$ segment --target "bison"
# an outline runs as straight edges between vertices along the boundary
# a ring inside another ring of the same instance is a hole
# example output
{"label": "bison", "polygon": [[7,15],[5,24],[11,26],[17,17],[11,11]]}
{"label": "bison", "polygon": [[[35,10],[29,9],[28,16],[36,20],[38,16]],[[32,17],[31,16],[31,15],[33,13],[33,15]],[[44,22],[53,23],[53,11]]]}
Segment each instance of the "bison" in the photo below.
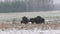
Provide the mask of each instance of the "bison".
{"label": "bison", "polygon": [[35,18],[30,18],[30,22],[32,22],[32,25],[35,21]]}
{"label": "bison", "polygon": [[33,23],[40,24],[45,23],[45,19],[40,16],[36,16],[38,17],[28,19],[26,16],[22,17],[22,19],[21,23],[29,24],[27,23],[32,22],[33,25]]}
{"label": "bison", "polygon": [[28,24],[29,20],[25,15],[23,18],[22,16],[22,20],[21,23],[23,23]]}
{"label": "bison", "polygon": [[31,21],[33,25],[34,21],[36,24],[40,24],[45,22],[45,19],[40,16],[38,16],[34,18],[30,18],[30,23]]}
{"label": "bison", "polygon": [[37,16],[35,19],[36,24],[44,23],[45,22],[44,18],[40,17],[42,16]]}

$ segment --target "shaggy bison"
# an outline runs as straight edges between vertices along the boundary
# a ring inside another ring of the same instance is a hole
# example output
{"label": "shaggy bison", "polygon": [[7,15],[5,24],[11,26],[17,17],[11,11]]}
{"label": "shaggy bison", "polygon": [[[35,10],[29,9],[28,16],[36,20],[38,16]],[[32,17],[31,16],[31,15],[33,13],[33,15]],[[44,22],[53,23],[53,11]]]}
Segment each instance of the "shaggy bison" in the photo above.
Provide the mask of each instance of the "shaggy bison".
{"label": "shaggy bison", "polygon": [[23,18],[22,16],[22,20],[21,23],[23,23],[28,24],[29,20],[25,15]]}
{"label": "shaggy bison", "polygon": [[35,18],[30,18],[30,22],[32,22],[32,25],[35,21]]}
{"label": "shaggy bison", "polygon": [[30,18],[30,20],[32,23],[32,25],[35,21],[36,24],[40,24],[45,22],[45,21],[42,17],[38,16],[34,18]]}
{"label": "shaggy bison", "polygon": [[33,25],[33,23],[40,24],[45,22],[45,19],[40,16],[38,16],[34,18],[30,18],[30,20],[29,20],[26,16],[22,17],[22,19],[21,23],[29,24],[27,23],[32,22]]}
{"label": "shaggy bison", "polygon": [[44,23],[44,19],[40,16],[37,16],[35,19],[36,24],[43,23]]}

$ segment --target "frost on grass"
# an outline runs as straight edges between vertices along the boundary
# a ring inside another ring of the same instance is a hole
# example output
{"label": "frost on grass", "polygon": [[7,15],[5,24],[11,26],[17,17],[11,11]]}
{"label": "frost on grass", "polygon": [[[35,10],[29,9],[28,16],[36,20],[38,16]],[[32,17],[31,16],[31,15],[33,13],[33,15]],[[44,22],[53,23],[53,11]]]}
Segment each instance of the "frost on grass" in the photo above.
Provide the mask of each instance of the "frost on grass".
{"label": "frost on grass", "polygon": [[28,29],[28,30],[23,29],[19,30],[13,28],[13,30],[11,29],[3,30],[5,31],[0,30],[0,34],[60,34],[60,30],[40,30],[36,28],[35,28],[32,30]]}
{"label": "frost on grass", "polygon": [[[29,25],[29,24],[27,24],[26,25],[24,24],[22,25],[20,24],[21,25],[13,24],[13,25],[7,25],[5,24],[5,25],[3,25],[2,29],[0,29],[0,34],[60,34],[60,28],[57,28],[60,27],[60,24],[38,24],[38,25],[37,24],[31,24]],[[21,27],[21,29],[18,28]],[[7,28],[7,29],[4,29],[4,28]],[[18,29],[16,29],[17,27]],[[30,30],[29,28],[31,28]],[[59,26],[57,27],[57,26]],[[9,26],[9,27],[8,26]],[[1,27],[0,27],[1,28]],[[45,29],[46,28],[46,29]]]}

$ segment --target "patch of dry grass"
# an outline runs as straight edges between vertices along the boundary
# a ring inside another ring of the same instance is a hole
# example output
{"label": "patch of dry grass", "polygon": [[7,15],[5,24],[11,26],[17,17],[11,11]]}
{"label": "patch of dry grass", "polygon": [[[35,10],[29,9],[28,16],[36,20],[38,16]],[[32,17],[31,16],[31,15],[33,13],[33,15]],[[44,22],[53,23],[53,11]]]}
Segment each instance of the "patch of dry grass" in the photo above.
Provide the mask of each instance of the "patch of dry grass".
{"label": "patch of dry grass", "polygon": [[21,29],[32,29],[36,28],[44,30],[49,29],[60,29],[60,24],[0,24],[0,29],[8,29],[12,28]]}

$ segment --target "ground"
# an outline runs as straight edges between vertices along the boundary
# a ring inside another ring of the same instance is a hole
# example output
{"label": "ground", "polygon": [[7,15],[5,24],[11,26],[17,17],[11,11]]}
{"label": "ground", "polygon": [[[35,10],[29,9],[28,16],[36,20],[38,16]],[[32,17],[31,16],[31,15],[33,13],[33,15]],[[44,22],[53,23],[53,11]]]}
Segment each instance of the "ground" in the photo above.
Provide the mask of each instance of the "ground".
{"label": "ground", "polygon": [[0,24],[0,34],[60,34],[60,24]]}
{"label": "ground", "polygon": [[[48,12],[31,12],[17,13],[0,13],[0,34],[60,34],[59,31],[60,33],[60,11],[50,11]],[[23,16],[26,16],[30,18],[33,17],[39,16],[43,17],[46,21],[45,24],[21,24],[20,21]],[[16,19],[15,23],[16,21],[16,23],[13,24],[13,21],[11,20]]]}
{"label": "ground", "polygon": [[60,24],[0,24],[0,29],[6,29],[15,28],[20,30],[23,29],[34,29],[35,28],[43,30],[54,29],[60,29]]}

